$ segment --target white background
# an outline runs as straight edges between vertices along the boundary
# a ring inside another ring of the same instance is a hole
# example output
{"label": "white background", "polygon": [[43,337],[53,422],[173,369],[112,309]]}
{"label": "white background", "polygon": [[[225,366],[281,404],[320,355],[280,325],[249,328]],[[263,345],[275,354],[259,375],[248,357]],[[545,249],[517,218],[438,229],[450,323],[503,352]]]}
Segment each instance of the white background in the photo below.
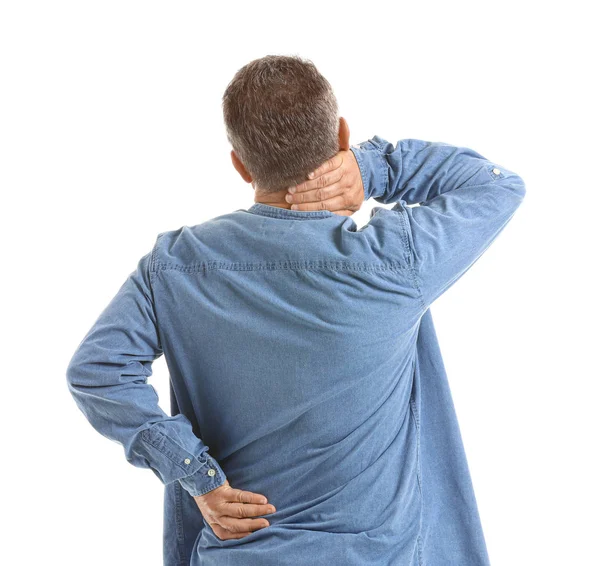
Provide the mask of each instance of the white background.
{"label": "white background", "polygon": [[[198,223],[253,203],[253,192],[232,167],[221,114],[221,95],[236,71],[250,60],[269,54],[297,54],[312,60],[333,85],[354,144],[378,134],[391,141],[412,137],[470,147],[521,175],[527,184],[526,199],[505,231],[473,268],[431,307],[453,393],[492,565],[496,566],[600,564],[598,465],[598,292],[599,198],[598,29],[587,3],[493,2],[224,3],[131,1],[3,2],[0,11],[0,184],[1,188],[3,397],[2,514],[7,518],[0,559],[3,564],[161,565],[162,561],[162,485],[153,473],[127,464],[122,448],[93,431],[67,391],[65,369],[79,341],[160,232]],[[150,380],[168,411],[168,373],[161,357]],[[369,201],[353,217],[361,227],[377,202]]]}

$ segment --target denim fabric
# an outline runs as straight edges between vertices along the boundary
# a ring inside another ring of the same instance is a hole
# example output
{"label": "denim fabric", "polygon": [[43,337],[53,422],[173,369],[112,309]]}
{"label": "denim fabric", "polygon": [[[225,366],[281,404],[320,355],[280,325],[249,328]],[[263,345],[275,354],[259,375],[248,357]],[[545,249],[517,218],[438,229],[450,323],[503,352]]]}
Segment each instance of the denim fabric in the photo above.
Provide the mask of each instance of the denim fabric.
{"label": "denim fabric", "polygon": [[[352,147],[362,174],[366,197],[394,207],[374,207],[368,223],[359,229],[352,218],[325,211],[298,211],[257,203],[197,225],[161,233],[80,343],[66,371],[69,390],[94,429],[123,446],[126,458],[134,466],[151,469],[164,485],[164,566],[229,565],[487,565],[489,561],[460,433],[429,306],[468,270],[504,228],[524,198],[525,186],[521,177],[470,149],[412,139],[391,143],[376,136]],[[227,478],[233,487],[265,494],[278,511],[266,516],[272,525],[239,540],[219,540],[204,520],[192,496],[207,493]],[[170,375],[170,417],[159,407],[155,389],[147,382],[153,360],[164,354]]]}

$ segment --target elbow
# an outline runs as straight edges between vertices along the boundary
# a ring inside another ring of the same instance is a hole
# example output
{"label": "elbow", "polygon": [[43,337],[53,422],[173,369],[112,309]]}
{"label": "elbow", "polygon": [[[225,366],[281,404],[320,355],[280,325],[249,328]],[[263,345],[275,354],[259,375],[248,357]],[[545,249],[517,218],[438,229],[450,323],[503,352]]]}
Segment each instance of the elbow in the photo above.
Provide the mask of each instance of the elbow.
{"label": "elbow", "polygon": [[76,386],[78,381],[77,377],[78,371],[77,365],[71,362],[67,367],[65,375],[66,377],[66,381],[67,387],[70,393],[74,394],[76,390]]}
{"label": "elbow", "polygon": [[519,176],[517,176],[518,180],[516,189],[522,200],[524,199],[526,192],[526,185],[524,180]]}
{"label": "elbow", "polygon": [[82,367],[80,362],[77,358],[76,353],[72,358],[67,366],[65,374],[67,385],[70,392],[74,393],[79,385],[86,381],[82,378]]}
{"label": "elbow", "polygon": [[523,201],[526,193],[526,186],[525,182],[522,177],[515,173],[511,173],[505,179],[504,184],[509,191],[518,198],[519,205]]}

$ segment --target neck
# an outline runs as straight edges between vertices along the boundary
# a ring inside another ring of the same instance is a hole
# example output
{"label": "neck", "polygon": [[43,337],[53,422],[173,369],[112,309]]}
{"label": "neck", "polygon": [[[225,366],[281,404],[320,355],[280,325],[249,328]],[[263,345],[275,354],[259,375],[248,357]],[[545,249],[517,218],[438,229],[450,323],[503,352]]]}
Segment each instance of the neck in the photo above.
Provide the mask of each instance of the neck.
{"label": "neck", "polygon": [[280,191],[273,192],[269,193],[262,193],[255,190],[255,197],[254,202],[289,209],[291,209],[291,203],[289,203],[285,200],[285,196],[288,194],[287,188]]}

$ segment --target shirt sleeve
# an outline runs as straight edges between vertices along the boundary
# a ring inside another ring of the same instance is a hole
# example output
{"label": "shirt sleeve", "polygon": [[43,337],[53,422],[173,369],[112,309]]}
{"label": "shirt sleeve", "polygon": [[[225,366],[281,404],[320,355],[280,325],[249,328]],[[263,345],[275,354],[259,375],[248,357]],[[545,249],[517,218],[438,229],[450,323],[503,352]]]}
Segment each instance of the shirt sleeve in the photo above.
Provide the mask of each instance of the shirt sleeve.
{"label": "shirt sleeve", "polygon": [[400,140],[394,145],[377,135],[369,140],[352,147],[361,171],[366,198],[372,198],[381,203],[396,202],[391,211],[398,214],[398,221],[403,223],[406,240],[407,256],[413,267],[424,310],[466,272],[492,243],[515,213],[525,196],[525,184],[520,176],[471,149],[443,143],[411,139]]}
{"label": "shirt sleeve", "polygon": [[152,373],[151,364],[162,354],[153,299],[152,282],[152,251],[140,259],[136,269],[131,273],[108,305],[102,312],[78,346],[67,368],[67,380],[68,388],[78,406],[93,427],[102,435],[122,445],[128,462],[137,467],[150,468],[164,485],[177,480],[193,496],[202,495],[222,485],[226,479],[225,473],[215,459],[208,454],[208,448],[193,432],[191,422],[182,413],[170,417],[159,407],[157,391],[146,380]]}

